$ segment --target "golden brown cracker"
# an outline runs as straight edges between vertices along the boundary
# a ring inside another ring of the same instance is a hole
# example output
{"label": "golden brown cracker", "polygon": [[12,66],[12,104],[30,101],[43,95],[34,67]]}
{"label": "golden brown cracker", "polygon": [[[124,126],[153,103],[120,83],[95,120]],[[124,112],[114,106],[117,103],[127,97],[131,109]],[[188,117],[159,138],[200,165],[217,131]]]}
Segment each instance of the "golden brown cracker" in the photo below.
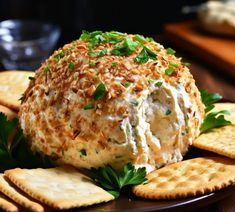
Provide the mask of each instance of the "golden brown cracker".
{"label": "golden brown cracker", "polygon": [[148,183],[143,185],[138,185],[133,187],[133,191],[135,195],[145,198],[152,199],[170,199],[183,198],[201,195],[221,189],[230,185],[235,182],[235,161],[231,159],[227,158],[217,157],[207,157],[203,158],[196,158],[188,160],[183,161],[169,165],[157,170],[152,172],[147,175]]}
{"label": "golden brown cracker", "polygon": [[29,198],[19,189],[11,183],[10,183],[4,178],[3,174],[0,174],[0,191],[11,199],[15,202],[24,207],[32,211],[38,212],[42,212],[44,211],[44,207],[30,198]]}
{"label": "golden brown cracker", "polygon": [[30,77],[34,76],[34,72],[26,71],[2,71],[4,72],[0,72],[0,104],[15,110],[19,110],[20,104],[20,100],[19,100],[24,92],[27,88],[29,83],[29,77]]}
{"label": "golden brown cracker", "polygon": [[206,150],[222,155],[235,159],[235,125],[230,125],[219,128],[216,128],[212,130],[211,131],[200,135],[197,139],[193,141],[193,146],[194,146],[201,149]]}
{"label": "golden brown cracker", "polygon": [[110,194],[101,188],[95,185],[91,179],[78,172],[75,168],[69,167],[56,167],[58,168],[40,169],[42,168],[27,170],[29,169],[21,169],[17,168],[12,170],[5,171],[5,176],[27,194],[45,204],[57,209],[66,209],[83,206],[86,206],[98,203],[106,202],[111,200],[115,198]]}
{"label": "golden brown cracker", "polygon": [[0,193],[0,209],[5,210],[3,211],[14,212],[18,212],[19,210],[19,209],[15,203],[10,201],[6,196]]}
{"label": "golden brown cracker", "polygon": [[235,103],[231,103],[228,102],[224,103],[217,103],[213,104],[215,105],[215,109],[214,107],[213,112],[218,111],[225,110],[229,111],[230,114],[226,114],[224,115],[226,120],[228,120],[232,122],[234,125],[235,123]]}
{"label": "golden brown cracker", "polygon": [[6,115],[9,121],[10,120],[14,118],[17,117],[17,113],[9,108],[2,105],[0,105],[0,112],[4,113]]}

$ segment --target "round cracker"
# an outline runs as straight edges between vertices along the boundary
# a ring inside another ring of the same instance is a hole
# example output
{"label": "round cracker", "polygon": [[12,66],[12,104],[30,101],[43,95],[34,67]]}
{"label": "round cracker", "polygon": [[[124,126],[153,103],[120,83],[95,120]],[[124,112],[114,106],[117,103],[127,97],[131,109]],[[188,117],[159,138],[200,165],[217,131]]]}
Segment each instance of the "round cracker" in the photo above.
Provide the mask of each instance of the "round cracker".
{"label": "round cracker", "polygon": [[191,197],[201,195],[215,191],[227,187],[235,182],[235,161],[231,159],[227,158],[217,157],[208,157],[202,158],[202,157],[183,161],[169,165],[157,170],[152,172],[147,175],[148,183],[146,184],[138,185],[133,187],[133,193],[138,196],[149,199],[171,199]]}
{"label": "round cracker", "polygon": [[2,105],[0,105],[0,112],[4,113],[7,117],[9,121],[10,120],[14,118],[17,117],[17,113],[14,111]]}
{"label": "round cracker", "polygon": [[228,120],[232,122],[234,125],[235,123],[235,103],[231,103],[228,102],[224,103],[217,103],[213,104],[215,105],[215,109],[214,107],[213,112],[216,111],[226,110],[229,111],[230,114],[226,114],[224,115],[226,120]]}
{"label": "round cracker", "polygon": [[30,76],[34,76],[34,72],[26,71],[2,71],[4,72],[0,72],[0,104],[15,110],[19,110],[20,104],[20,100],[19,100],[24,92],[28,86],[29,82],[29,78]]}

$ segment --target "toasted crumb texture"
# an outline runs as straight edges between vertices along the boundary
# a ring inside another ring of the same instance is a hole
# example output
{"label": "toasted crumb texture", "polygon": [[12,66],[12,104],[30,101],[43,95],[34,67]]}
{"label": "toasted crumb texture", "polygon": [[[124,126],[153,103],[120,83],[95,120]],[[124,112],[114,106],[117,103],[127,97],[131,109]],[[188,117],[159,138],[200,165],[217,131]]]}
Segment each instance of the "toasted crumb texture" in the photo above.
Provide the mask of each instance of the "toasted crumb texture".
{"label": "toasted crumb texture", "polygon": [[[104,166],[108,163],[118,169],[129,162],[139,166],[145,166],[150,171],[165,164],[182,160],[182,155],[187,152],[188,147],[199,133],[199,129],[204,115],[204,110],[200,95],[193,78],[185,64],[170,51],[166,49],[161,45],[149,39],[139,42],[142,37],[124,34],[116,35],[116,40],[104,42],[105,33],[97,33],[98,44],[85,39],[80,39],[66,45],[52,54],[36,72],[35,79],[30,84],[24,95],[24,100],[19,113],[21,126],[27,139],[31,142],[32,148],[39,150],[65,163],[84,168]],[[122,49],[121,53],[116,49]]]}

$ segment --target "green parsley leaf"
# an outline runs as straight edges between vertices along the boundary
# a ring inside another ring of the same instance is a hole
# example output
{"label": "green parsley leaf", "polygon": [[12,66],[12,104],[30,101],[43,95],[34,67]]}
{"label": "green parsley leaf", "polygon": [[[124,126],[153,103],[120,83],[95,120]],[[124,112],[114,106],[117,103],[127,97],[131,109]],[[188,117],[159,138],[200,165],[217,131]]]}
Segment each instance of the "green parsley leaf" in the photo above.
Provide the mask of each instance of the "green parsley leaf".
{"label": "green parsley leaf", "polygon": [[164,83],[160,81],[156,82],[155,85],[157,87],[162,87],[160,86]]}
{"label": "green parsley leaf", "polygon": [[50,70],[48,66],[47,65],[44,69],[44,74],[47,74]]}
{"label": "green parsley leaf", "polygon": [[82,149],[78,152],[80,153],[80,157],[88,156],[87,155],[86,150],[84,149]]}
{"label": "green parsley leaf", "polygon": [[7,120],[7,116],[6,116],[2,113],[0,113],[0,172],[2,172],[7,169],[16,168],[14,167],[29,168],[33,168],[41,166],[42,167],[48,167],[52,165],[53,164],[49,161],[48,157],[44,157],[40,154],[36,152],[34,153],[32,152],[27,144],[28,144],[24,139],[22,130],[18,128],[18,119],[16,118],[12,120]]}
{"label": "green parsley leaf", "polygon": [[59,53],[54,56],[54,58],[57,62],[62,58],[66,55],[65,54],[63,50],[62,49]]}
{"label": "green parsley leaf", "polygon": [[148,182],[147,181],[146,177],[145,179],[146,174],[146,170],[145,167],[136,169],[135,168],[132,164],[128,163],[128,164],[124,166],[122,171],[120,172],[116,172],[112,167],[108,165],[104,167],[101,167],[97,169],[93,168],[89,169],[84,169],[85,173],[92,178],[97,182],[106,190],[110,193],[116,198],[118,198],[122,189],[127,186],[132,185],[136,185],[144,183]]}
{"label": "green parsley leaf", "polygon": [[104,49],[98,52],[96,52],[92,51],[88,52],[88,55],[91,57],[101,57],[107,54],[108,50],[107,52],[107,49]]}
{"label": "green parsley leaf", "polygon": [[165,113],[165,115],[167,115],[171,114],[171,110],[168,108]]}
{"label": "green parsley leaf", "polygon": [[95,67],[97,63],[98,62],[92,61],[90,61],[89,64],[90,67]]}
{"label": "green parsley leaf", "polygon": [[169,48],[165,49],[167,50],[167,54],[174,55],[176,51],[171,48]]}
{"label": "green parsley leaf", "polygon": [[211,129],[220,127],[224,126],[229,125],[232,123],[224,118],[224,114],[228,114],[230,113],[226,110],[222,110],[222,111],[215,112],[211,112],[207,114],[203,121],[202,125],[200,129],[201,133],[203,133]]}
{"label": "green parsley leaf", "polygon": [[135,59],[136,62],[140,63],[144,63],[148,62],[149,59],[156,60],[157,60],[157,55],[149,49],[147,47],[143,47],[143,48],[140,53]]}
{"label": "green parsley leaf", "polygon": [[128,37],[126,39],[125,37],[123,43],[119,44],[115,46],[114,47],[111,52],[113,55],[122,56],[127,56],[131,54],[135,51],[138,46],[138,43],[133,41],[132,38]]}
{"label": "green parsley leaf", "polygon": [[95,101],[102,99],[104,96],[106,92],[106,88],[104,84],[105,83],[100,83],[97,87],[94,93],[94,97],[93,95],[94,100],[97,100]]}
{"label": "green parsley leaf", "polygon": [[225,126],[230,124],[232,123],[224,118],[224,114],[228,114],[230,113],[226,110],[223,110],[215,112],[210,112],[214,107],[214,103],[222,99],[222,96],[216,93],[210,93],[206,90],[205,89],[200,91],[203,104],[205,105],[205,117],[203,121],[202,125],[200,129],[201,133],[207,132],[208,130],[219,127]]}
{"label": "green parsley leaf", "polygon": [[184,63],[185,66],[188,67],[191,65],[189,62]]}
{"label": "green parsley leaf", "polygon": [[116,67],[118,63],[116,62],[112,62],[112,66],[111,64],[112,67]]}
{"label": "green parsley leaf", "polygon": [[132,83],[128,81],[127,80],[124,84],[124,88],[125,86],[126,88],[130,86]]}
{"label": "green parsley leaf", "polygon": [[94,109],[94,105],[90,103],[91,104],[88,104],[84,106],[84,110],[87,110]]}
{"label": "green parsley leaf", "polygon": [[134,36],[134,40],[138,41],[140,44],[144,44],[148,41],[143,37],[145,36],[139,35],[138,34]]}
{"label": "green parsley leaf", "polygon": [[173,73],[175,69],[172,67],[167,67],[169,68],[165,69],[165,74],[169,76]]}
{"label": "green parsley leaf", "polygon": [[169,66],[171,67],[178,68],[178,64],[172,63],[170,61]]}
{"label": "green parsley leaf", "polygon": [[201,90],[200,92],[203,104],[205,105],[205,111],[206,113],[213,109],[214,107],[213,103],[217,102],[222,99],[222,96],[216,93],[210,93],[205,89]]}
{"label": "green parsley leaf", "polygon": [[75,66],[76,65],[72,62],[71,61],[68,65],[68,67],[69,69],[74,70]]}

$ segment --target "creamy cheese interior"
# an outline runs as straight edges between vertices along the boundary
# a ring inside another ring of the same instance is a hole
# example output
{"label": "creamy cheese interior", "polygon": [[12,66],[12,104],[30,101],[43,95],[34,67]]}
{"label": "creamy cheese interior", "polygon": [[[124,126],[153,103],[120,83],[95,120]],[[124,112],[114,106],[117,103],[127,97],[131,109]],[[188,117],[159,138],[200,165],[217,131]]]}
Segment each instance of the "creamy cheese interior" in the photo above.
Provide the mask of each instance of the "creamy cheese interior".
{"label": "creamy cheese interior", "polygon": [[[173,86],[161,81],[161,86],[156,86],[157,81],[151,84],[149,88],[139,98],[128,93],[124,101],[115,100],[114,104],[119,105],[127,105],[130,113],[130,117],[125,119],[116,127],[110,133],[110,129],[106,124],[113,120],[118,119],[118,116],[112,116],[108,114],[97,120],[98,127],[105,133],[109,135],[108,141],[108,148],[96,148],[89,142],[85,143],[81,143],[81,147],[77,143],[75,148],[70,148],[65,152],[62,161],[69,161],[75,164],[79,162],[75,159],[79,149],[86,149],[86,153],[90,157],[81,157],[79,164],[83,167],[95,167],[110,164],[118,169],[130,161],[137,166],[145,166],[149,172],[166,164],[182,160],[182,154],[186,153],[189,145],[192,141],[190,134],[190,120],[192,115],[195,111],[190,102],[189,96],[185,90],[180,84]],[[83,117],[86,121],[83,126],[83,131],[89,131],[85,123],[89,123],[92,117],[87,118],[87,111],[82,111],[78,112],[83,114]]]}

